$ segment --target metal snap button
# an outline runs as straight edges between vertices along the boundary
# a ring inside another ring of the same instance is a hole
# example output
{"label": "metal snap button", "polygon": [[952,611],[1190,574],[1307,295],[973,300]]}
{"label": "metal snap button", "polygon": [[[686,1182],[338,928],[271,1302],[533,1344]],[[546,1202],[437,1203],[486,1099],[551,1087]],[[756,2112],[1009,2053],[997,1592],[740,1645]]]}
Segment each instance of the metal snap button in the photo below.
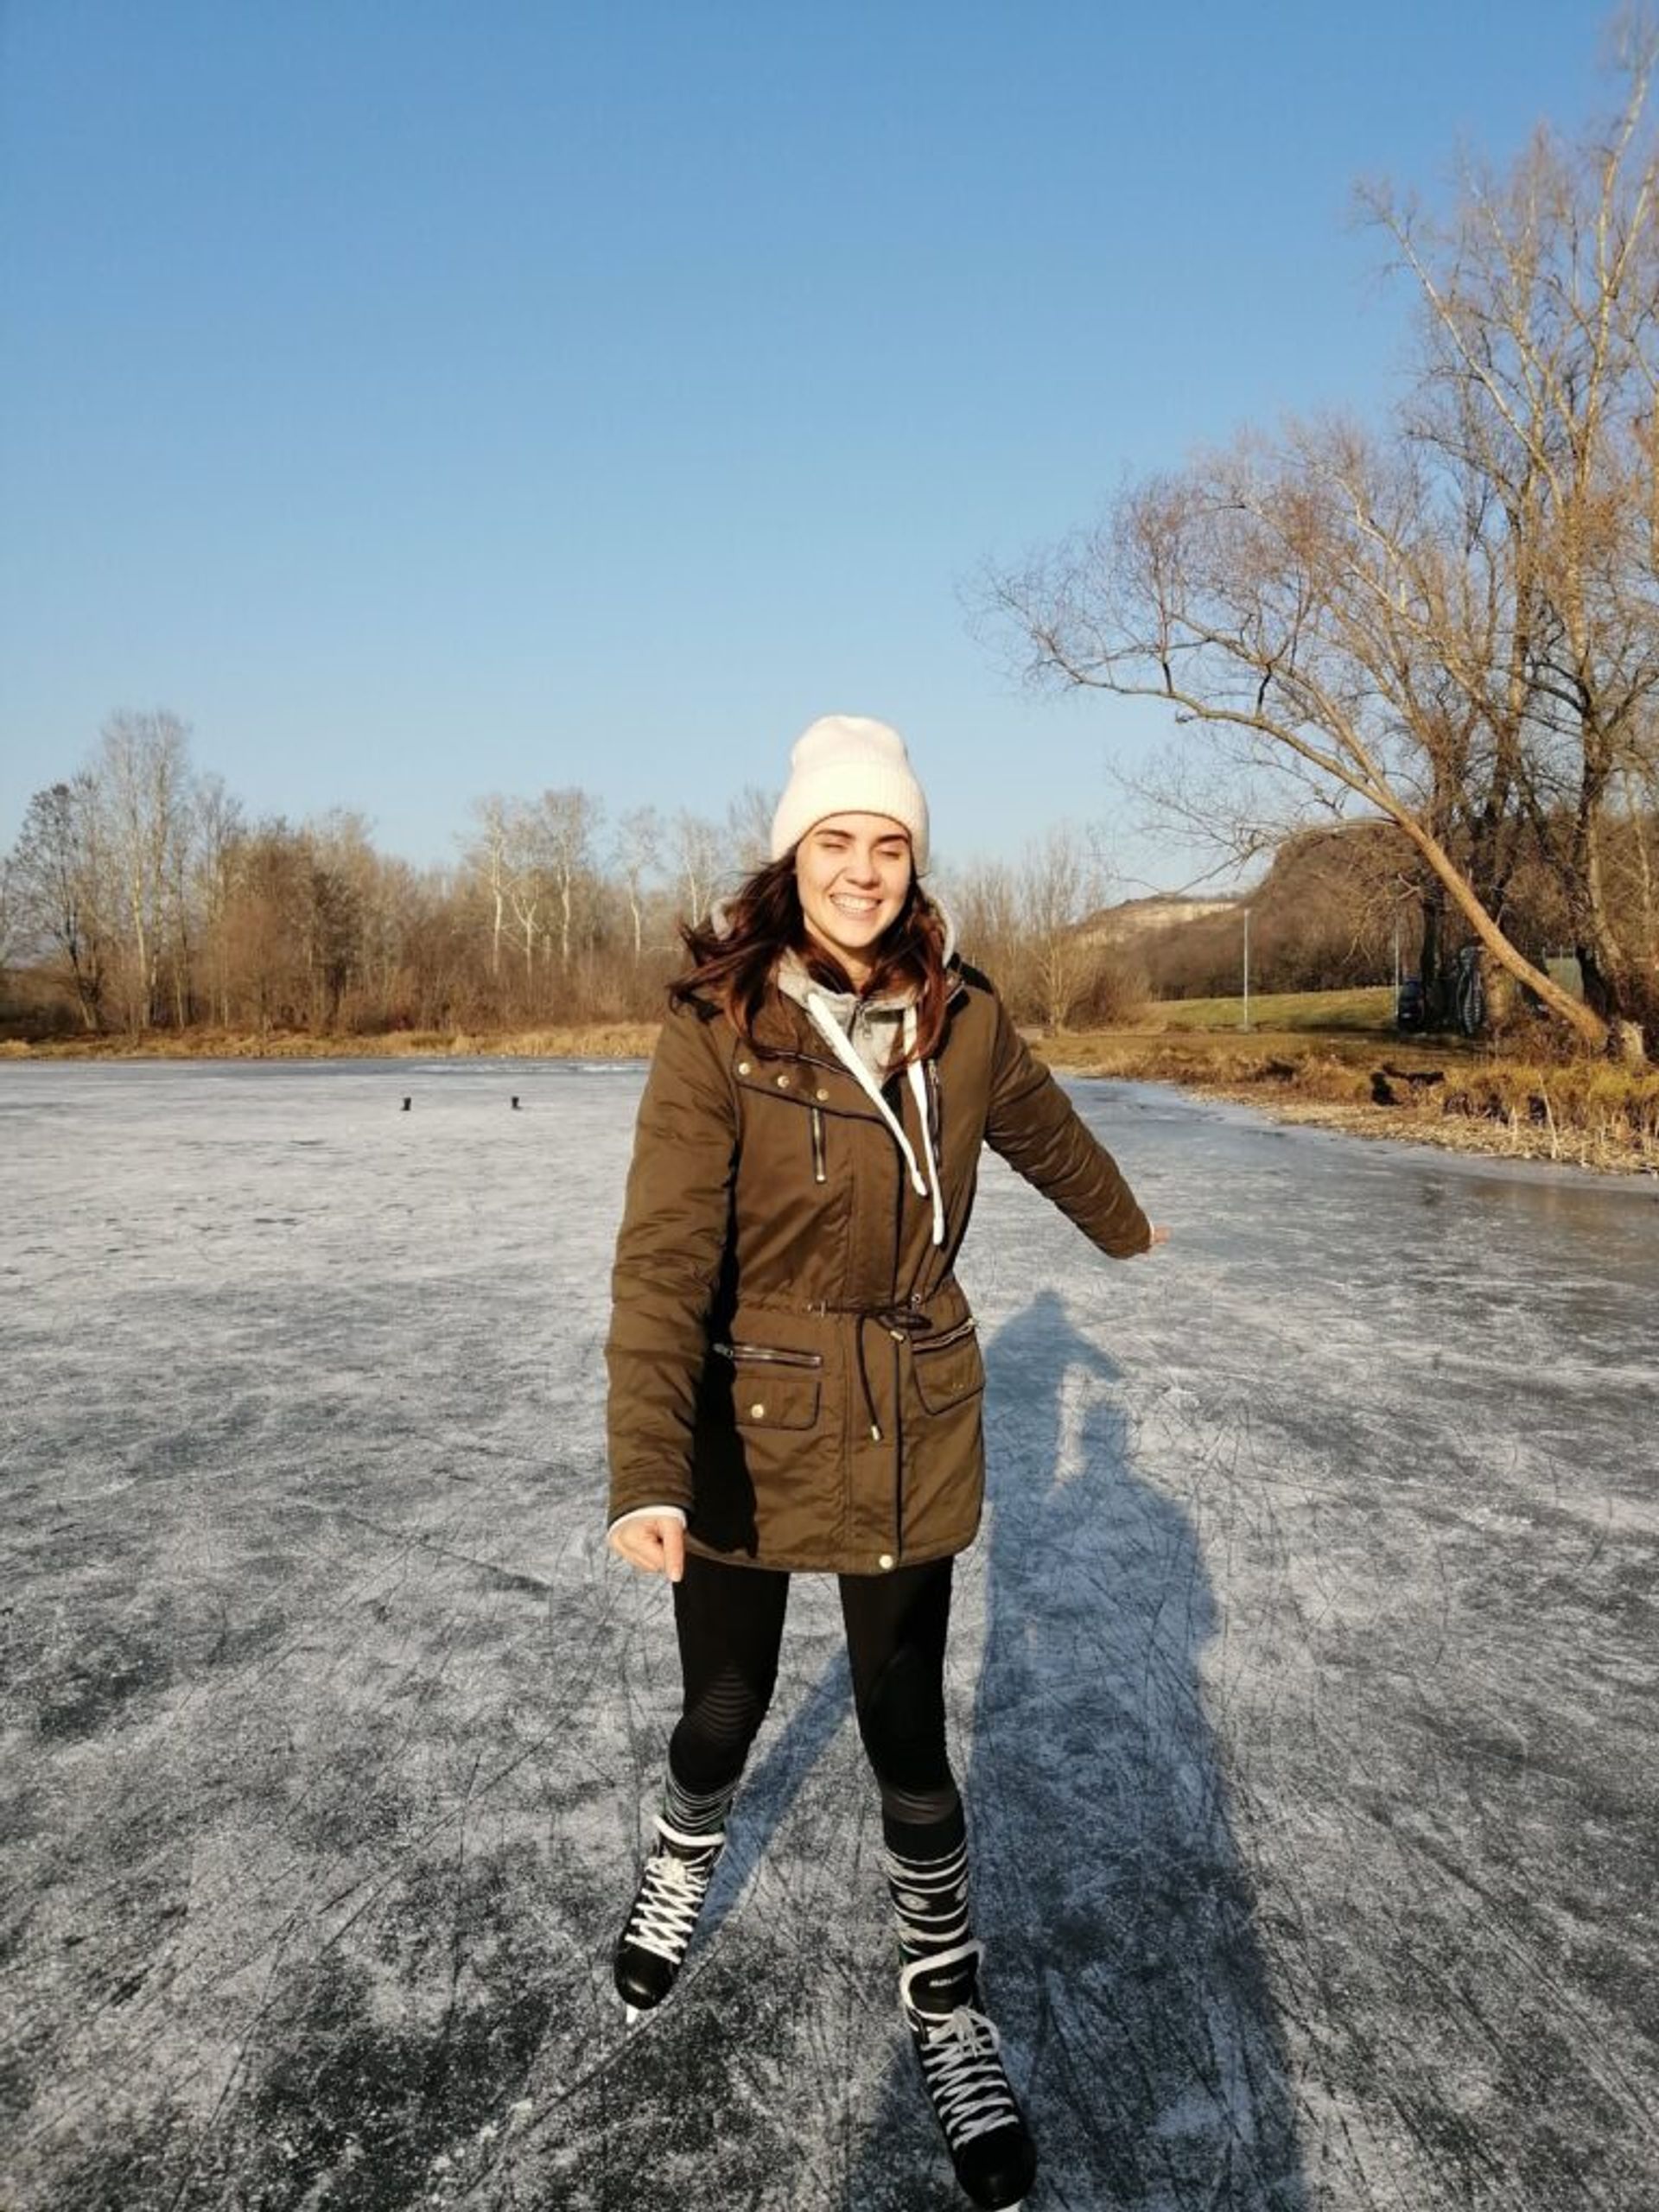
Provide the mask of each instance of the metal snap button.
{"label": "metal snap button", "polygon": [[827,1101],[830,1096],[827,1089],[818,1088],[816,1093],[817,1100],[820,1103]]}
{"label": "metal snap button", "polygon": [[786,1074],[779,1074],[776,1079],[777,1086],[780,1088],[788,1088],[790,1079]]}
{"label": "metal snap button", "polygon": [[741,1060],[737,1065],[737,1071],[740,1075],[746,1076],[752,1072],[751,1063],[747,1060]]}
{"label": "metal snap button", "polygon": [[752,1404],[750,1408],[750,1414],[752,1418],[760,1419],[765,1417],[766,1408],[764,1402],[758,1402]]}
{"label": "metal snap button", "polygon": [[890,1571],[894,1566],[893,1555],[885,1553],[879,1557],[878,1565],[882,1571]]}

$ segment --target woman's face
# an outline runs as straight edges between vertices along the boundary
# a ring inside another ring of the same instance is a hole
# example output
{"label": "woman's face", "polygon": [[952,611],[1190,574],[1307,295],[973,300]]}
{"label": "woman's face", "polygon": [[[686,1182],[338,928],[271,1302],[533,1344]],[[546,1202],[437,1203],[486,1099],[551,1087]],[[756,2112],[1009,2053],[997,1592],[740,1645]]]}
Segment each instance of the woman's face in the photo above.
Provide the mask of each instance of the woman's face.
{"label": "woman's face", "polygon": [[872,972],[875,946],[902,909],[912,875],[910,836],[903,825],[887,817],[852,811],[829,817],[811,826],[796,849],[797,884],[807,932],[817,944],[837,957],[855,983],[861,988]]}

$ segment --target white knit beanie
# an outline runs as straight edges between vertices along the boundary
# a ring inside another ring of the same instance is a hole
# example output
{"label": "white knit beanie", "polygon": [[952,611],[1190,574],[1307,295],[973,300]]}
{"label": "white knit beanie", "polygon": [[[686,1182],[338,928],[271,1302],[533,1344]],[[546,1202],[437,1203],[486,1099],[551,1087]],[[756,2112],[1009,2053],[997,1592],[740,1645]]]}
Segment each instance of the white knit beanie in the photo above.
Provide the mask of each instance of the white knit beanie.
{"label": "white knit beanie", "polygon": [[927,865],[929,826],[926,800],[911,767],[902,736],[887,724],[867,717],[835,715],[817,719],[792,746],[790,777],[774,816],[771,833],[771,858],[781,859],[814,824],[830,816],[844,812],[863,812],[887,817],[902,823],[910,833],[914,870],[920,874]]}

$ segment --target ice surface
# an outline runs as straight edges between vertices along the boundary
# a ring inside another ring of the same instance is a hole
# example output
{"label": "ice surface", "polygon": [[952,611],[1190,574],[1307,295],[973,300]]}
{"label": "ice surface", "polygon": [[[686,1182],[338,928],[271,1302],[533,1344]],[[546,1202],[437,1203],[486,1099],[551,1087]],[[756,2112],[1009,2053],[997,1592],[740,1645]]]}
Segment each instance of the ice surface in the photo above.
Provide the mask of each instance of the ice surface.
{"label": "ice surface", "polygon": [[[796,1585],[782,1678],[705,1927],[672,2005],[627,2037],[607,1963],[674,1707],[667,1593],[607,1557],[600,1533],[606,1274],[640,1072],[537,1062],[0,1067],[0,1293],[5,1546],[0,2201],[11,2211],[242,2207],[941,2208],[959,2204],[910,2070],[880,1893],[878,1815],[849,1718],[832,1586]],[[1659,2202],[1656,1671],[1659,1196],[1653,1186],[1362,1144],[1151,1088],[1079,1084],[1075,1096],[1176,1241],[1155,1260],[1113,1265],[993,1160],[963,1269],[987,1344],[992,1509],[959,1574],[950,1689],[995,2004],[1045,2158],[1033,2208],[1649,2210]]]}

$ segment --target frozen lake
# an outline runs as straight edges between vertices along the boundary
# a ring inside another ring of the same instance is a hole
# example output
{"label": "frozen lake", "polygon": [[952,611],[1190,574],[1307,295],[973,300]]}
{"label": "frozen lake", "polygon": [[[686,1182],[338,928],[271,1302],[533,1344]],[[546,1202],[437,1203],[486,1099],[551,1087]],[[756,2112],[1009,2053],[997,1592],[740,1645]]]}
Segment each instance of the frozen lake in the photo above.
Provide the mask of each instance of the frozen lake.
{"label": "frozen lake", "polygon": [[[550,1063],[0,1065],[0,1471],[4,1493],[0,2200],[9,2212],[480,2207],[941,2212],[959,2206],[899,2024],[875,1802],[852,1727],[832,1585],[797,1584],[781,1679],[709,1918],[672,2004],[627,2038],[607,1967],[674,1705],[668,1598],[602,1547],[602,1351],[609,1254],[641,1071]],[[1175,1242],[1157,1260],[1115,1266],[991,1160],[963,1268],[987,1350],[990,1513],[959,1573],[950,1691],[993,1999],[1045,2160],[1037,2208],[1354,2212],[1649,2212],[1659,2200],[1659,1188],[1338,1139],[1156,1089],[1079,1084],[1074,1095]]]}

